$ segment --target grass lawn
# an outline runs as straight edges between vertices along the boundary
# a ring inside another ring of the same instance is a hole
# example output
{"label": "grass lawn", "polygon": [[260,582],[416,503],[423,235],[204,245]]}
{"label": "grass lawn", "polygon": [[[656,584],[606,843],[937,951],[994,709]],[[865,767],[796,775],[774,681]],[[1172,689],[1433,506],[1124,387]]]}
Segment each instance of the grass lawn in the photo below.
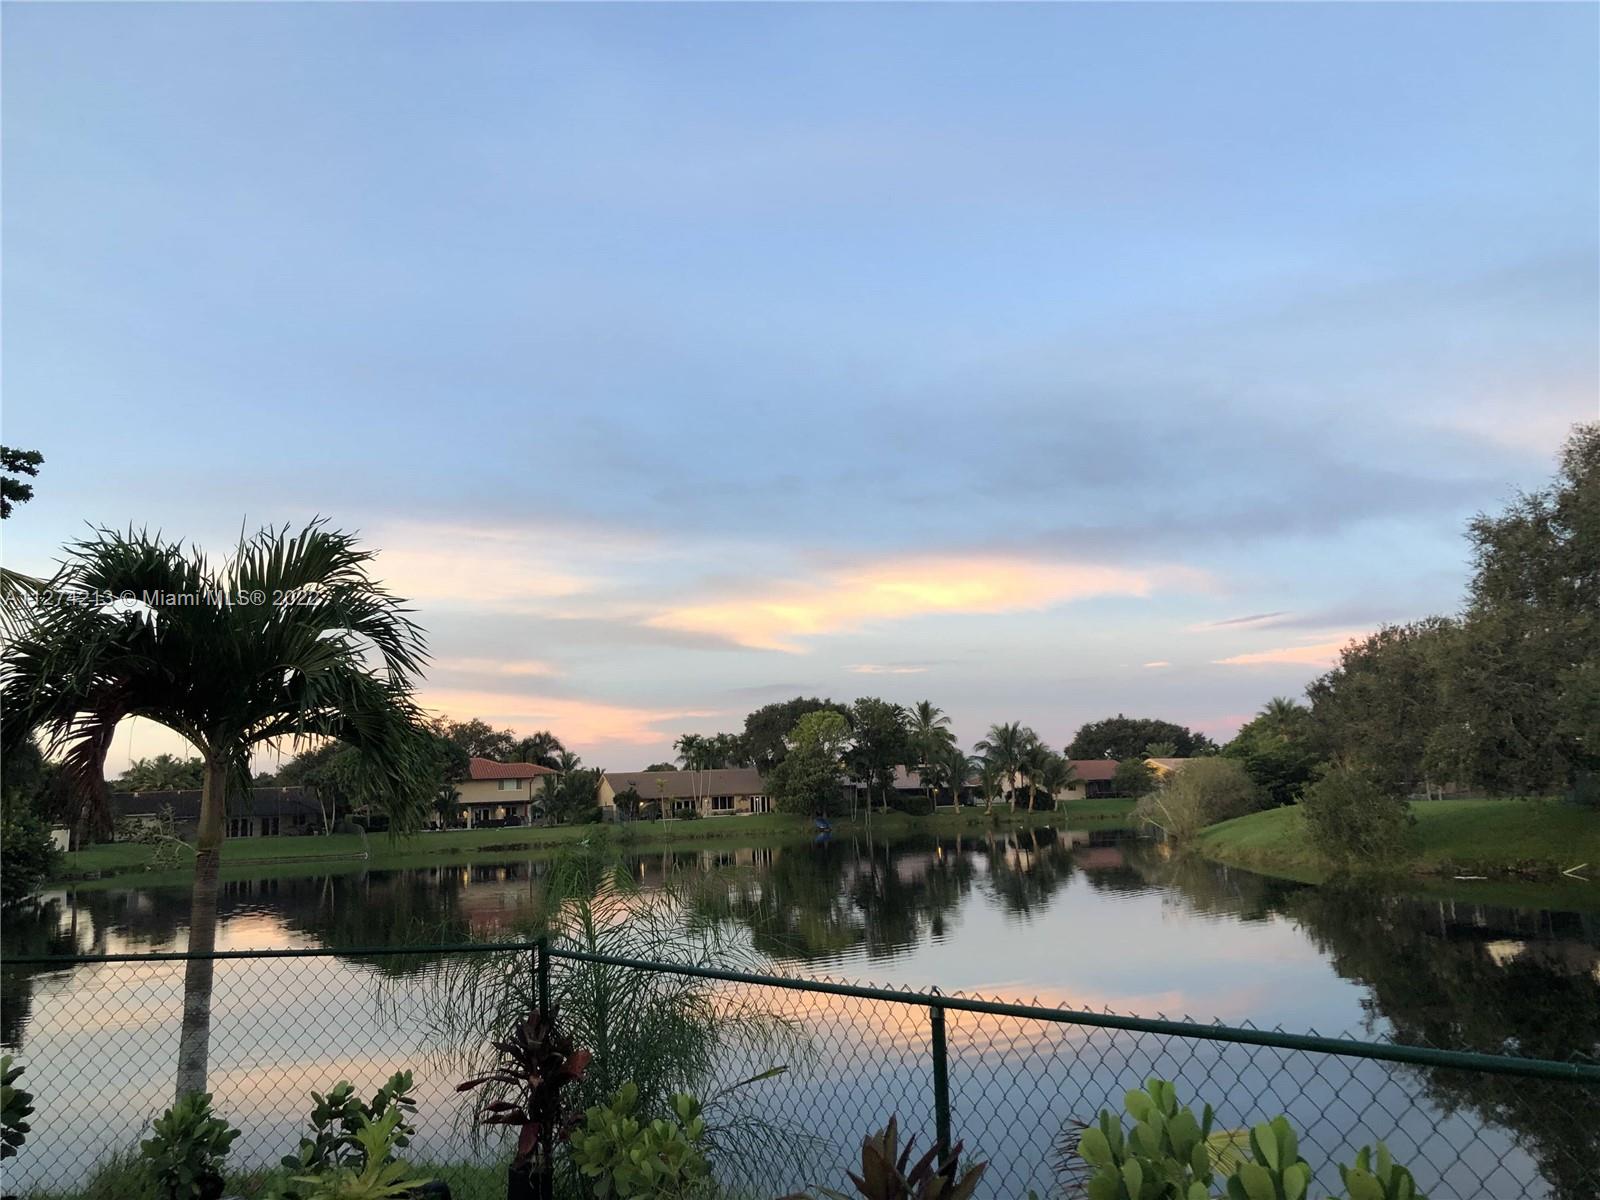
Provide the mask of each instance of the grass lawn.
{"label": "grass lawn", "polygon": [[[1600,880],[1600,814],[1550,800],[1488,799],[1450,799],[1415,802],[1410,806],[1416,820],[1412,853],[1405,867],[1414,874],[1444,876],[1513,874],[1552,877],[1565,888],[1569,883],[1559,872],[1587,861],[1590,879]],[[1327,874],[1310,844],[1299,809],[1286,806],[1214,825],[1200,833],[1198,848],[1215,860],[1308,881],[1320,881]],[[1587,890],[1600,886],[1573,881],[1570,886]]]}
{"label": "grass lawn", "polygon": [[[403,838],[350,834],[230,839],[224,842],[221,869],[223,878],[285,877],[378,867],[397,868],[475,857],[500,857],[549,850],[598,835],[612,836],[623,846],[666,850],[699,846],[736,838],[741,844],[763,845],[808,840],[816,831],[810,818],[774,813],[735,817],[633,823],[621,828],[605,825],[460,830],[421,833]],[[63,855],[61,867],[53,882],[77,882],[80,887],[127,886],[135,875],[140,886],[183,885],[190,879],[191,869],[149,871],[150,846],[118,842]],[[894,812],[872,816],[871,829],[875,835],[890,836],[949,832],[990,825],[980,808],[916,817]],[[1062,818],[1050,812],[1012,814],[997,807],[994,820],[1002,826],[1052,823]],[[866,832],[866,822],[834,821],[835,834]],[[1074,818],[1073,828],[1085,827]]]}

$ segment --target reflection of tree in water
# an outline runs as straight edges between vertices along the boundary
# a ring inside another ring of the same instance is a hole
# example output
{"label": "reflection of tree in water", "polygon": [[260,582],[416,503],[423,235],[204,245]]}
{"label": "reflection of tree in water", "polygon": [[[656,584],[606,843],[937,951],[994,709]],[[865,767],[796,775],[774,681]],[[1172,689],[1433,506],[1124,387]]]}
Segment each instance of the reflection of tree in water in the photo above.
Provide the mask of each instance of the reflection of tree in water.
{"label": "reflection of tree in water", "polygon": [[[1595,916],[1474,907],[1463,921],[1450,903],[1395,899],[1373,891],[1323,887],[1297,891],[1287,908],[1329,956],[1340,974],[1370,987],[1369,1009],[1375,1021],[1386,1019],[1397,1042],[1564,1060],[1577,1053],[1600,1059],[1600,922]],[[1591,1200],[1600,1195],[1600,1093],[1591,1087],[1451,1071],[1419,1070],[1430,1096],[1447,1111],[1464,1107],[1518,1135],[1560,1200]],[[1554,939],[1541,943],[1522,940],[1534,932]]]}
{"label": "reflection of tree in water", "polygon": [[[62,903],[58,898],[21,904],[7,910],[5,917],[5,947],[7,956],[59,956],[73,953],[75,948],[74,936],[69,923],[64,920]],[[49,973],[47,968],[7,964],[0,971],[0,1043],[9,1048],[19,1048],[32,1007],[33,982],[39,975]]]}
{"label": "reflection of tree in water", "polygon": [[834,956],[859,947],[871,958],[888,957],[914,946],[925,936],[942,937],[947,917],[971,889],[974,871],[969,858],[932,839],[915,839],[894,844],[829,842],[779,851],[762,870],[737,873],[725,886],[703,891],[696,908],[702,916],[739,922],[750,930],[754,948],[771,957],[812,960]]}
{"label": "reflection of tree in water", "polygon": [[1047,906],[1072,875],[1073,865],[1069,847],[1058,839],[1053,830],[1036,828],[1005,835],[988,834],[976,843],[988,862],[988,888],[1006,913],[1016,915],[1028,915]]}

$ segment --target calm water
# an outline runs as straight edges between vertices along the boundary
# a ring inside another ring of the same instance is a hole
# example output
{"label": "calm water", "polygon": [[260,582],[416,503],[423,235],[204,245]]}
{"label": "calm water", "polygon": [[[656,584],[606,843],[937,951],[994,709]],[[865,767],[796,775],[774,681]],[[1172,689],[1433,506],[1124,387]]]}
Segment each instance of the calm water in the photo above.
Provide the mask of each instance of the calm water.
{"label": "calm water", "polygon": [[[1045,830],[1035,834],[870,844],[863,841],[634,856],[627,865],[647,889],[676,874],[705,877],[696,913],[733,930],[788,972],[1142,1014],[1178,1016],[1553,1057],[1600,1052],[1600,912],[1518,909],[1302,887],[1201,863],[1171,860],[1149,844]],[[951,1046],[957,1132],[1005,1167],[995,1196],[1047,1190],[1049,1149],[1064,1118],[1086,1118],[1152,1071],[1182,1080],[1186,1096],[1216,1101],[1229,1124],[1283,1108],[1329,1152],[1382,1135],[1406,1143],[1441,1196],[1600,1195],[1600,1105],[1577,1089],[1241,1050],[1237,1047],[952,1019]],[[212,1086],[247,1133],[243,1146],[290,1146],[306,1092],[343,1076],[378,1081],[391,1069],[428,1062],[423,992],[362,961],[335,959],[219,967]],[[17,1180],[44,1183],[135,1137],[141,1121],[164,1105],[182,972],[143,966],[4,973],[3,1038],[27,1063],[75,1062],[76,1070],[34,1068],[38,1109],[71,1119],[39,1122]],[[541,891],[545,859],[225,884],[219,948],[357,947],[510,933]],[[903,1120],[927,1120],[922,1017],[811,1003],[800,1011],[827,1062],[783,1082],[785,1105],[806,1093],[838,1126],[816,1131],[848,1146],[872,1112],[901,1111]],[[4,926],[4,947],[12,954],[182,949],[189,898],[181,888],[59,893]],[[443,1152],[461,1133],[439,1114],[422,1138]],[[449,1106],[448,1087],[427,1085],[423,1100]],[[340,1038],[327,1036],[329,1005],[343,1013]],[[359,1054],[348,1048],[350,1022],[364,1031]]]}

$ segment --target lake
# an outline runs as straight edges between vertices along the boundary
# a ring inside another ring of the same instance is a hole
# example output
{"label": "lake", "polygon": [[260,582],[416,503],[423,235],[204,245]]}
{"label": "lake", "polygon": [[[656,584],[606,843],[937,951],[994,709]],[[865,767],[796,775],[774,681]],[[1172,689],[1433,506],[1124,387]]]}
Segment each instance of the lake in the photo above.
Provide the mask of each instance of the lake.
{"label": "lake", "polygon": [[[873,843],[861,839],[627,855],[626,870],[648,890],[673,877],[699,880],[693,916],[728,931],[787,973],[1152,1016],[1161,1015],[1543,1057],[1600,1052],[1600,913],[1587,906],[1533,908],[1304,886],[1180,857],[1123,834],[1042,830]],[[961,1018],[950,1030],[956,1135],[993,1161],[990,1195],[1051,1191],[1050,1148],[1068,1119],[1086,1120],[1152,1072],[1178,1079],[1184,1101],[1214,1101],[1225,1125],[1288,1111],[1311,1144],[1335,1152],[1379,1134],[1404,1144],[1433,1198],[1600,1195],[1600,1106],[1593,1090],[1136,1035]],[[345,957],[218,965],[212,1086],[264,1164],[291,1147],[307,1089],[409,1066],[448,1074],[427,1036],[426,989],[396,969]],[[7,968],[0,1036],[28,1065],[39,1114],[13,1189],[60,1178],[135,1138],[142,1121],[165,1105],[182,967],[144,964],[49,971]],[[547,857],[224,883],[218,949],[318,947],[344,949],[513,935],[542,890]],[[835,1180],[839,1156],[881,1115],[927,1123],[923,1012],[885,1014],[861,1003],[820,1008],[812,998],[795,1010],[816,1044],[811,1072],[763,1086],[775,1111],[799,1108],[835,1147],[785,1184]],[[189,906],[184,889],[111,888],[56,893],[4,925],[7,954],[181,950]],[[356,1054],[316,1016],[334,997],[363,1033]],[[418,1141],[441,1149],[459,1144],[464,1131],[440,1115]],[[426,1082],[423,1107],[450,1105],[449,1079]]]}

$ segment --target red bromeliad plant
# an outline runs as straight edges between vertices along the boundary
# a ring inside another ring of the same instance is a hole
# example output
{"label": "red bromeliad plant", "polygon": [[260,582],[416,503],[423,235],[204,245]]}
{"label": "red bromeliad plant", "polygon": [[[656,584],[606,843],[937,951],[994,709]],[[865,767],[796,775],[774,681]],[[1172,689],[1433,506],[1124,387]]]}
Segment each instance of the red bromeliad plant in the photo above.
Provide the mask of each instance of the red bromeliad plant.
{"label": "red bromeliad plant", "polygon": [[575,1049],[572,1040],[558,1028],[558,1009],[553,1005],[547,1013],[531,1012],[506,1040],[493,1042],[501,1057],[494,1071],[459,1083],[457,1092],[466,1092],[491,1083],[501,1085],[507,1093],[488,1102],[479,1123],[520,1126],[516,1152],[512,1165],[512,1182],[529,1182],[534,1175],[549,1176],[552,1165],[547,1151],[557,1139],[565,1140],[581,1116],[576,1110],[563,1110],[561,1088],[582,1079],[591,1057],[589,1050]]}

